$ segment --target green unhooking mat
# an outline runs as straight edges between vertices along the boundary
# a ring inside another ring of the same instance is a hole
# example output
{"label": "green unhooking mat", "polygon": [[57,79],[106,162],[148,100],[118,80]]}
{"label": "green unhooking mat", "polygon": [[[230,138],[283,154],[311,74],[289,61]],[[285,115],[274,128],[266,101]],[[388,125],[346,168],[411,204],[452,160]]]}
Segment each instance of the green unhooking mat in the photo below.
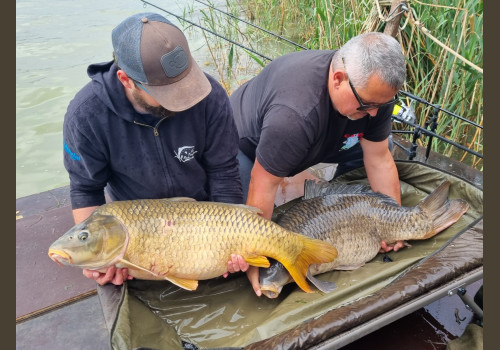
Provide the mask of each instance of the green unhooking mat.
{"label": "green unhooking mat", "polygon": [[[245,274],[234,274],[226,278],[219,278],[200,282],[197,291],[186,291],[168,282],[130,280],[123,286],[106,285],[97,289],[110,335],[110,341],[112,349],[184,349],[237,348],[260,349],[303,349],[318,343],[369,320],[469,271],[482,265],[482,190],[467,181],[417,162],[397,161],[401,185],[403,206],[414,206],[444,180],[449,180],[451,185],[449,198],[464,198],[470,205],[468,212],[455,224],[436,236],[424,241],[410,241],[412,247],[388,254],[389,260],[381,254],[361,268],[351,271],[332,271],[316,276],[321,279],[335,282],[338,288],[329,294],[318,292],[311,294],[305,293],[294,283],[285,286],[277,300],[256,296]],[[359,169],[338,177],[335,181],[350,183],[367,183],[365,169]]]}

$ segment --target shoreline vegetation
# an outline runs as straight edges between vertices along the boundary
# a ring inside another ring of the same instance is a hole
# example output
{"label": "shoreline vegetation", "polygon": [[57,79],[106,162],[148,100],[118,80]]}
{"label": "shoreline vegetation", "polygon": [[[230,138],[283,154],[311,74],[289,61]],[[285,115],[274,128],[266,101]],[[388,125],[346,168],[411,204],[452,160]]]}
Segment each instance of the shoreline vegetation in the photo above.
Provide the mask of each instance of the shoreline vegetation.
{"label": "shoreline vegetation", "polygon": [[[221,83],[230,94],[240,85],[254,76],[270,61],[264,57],[273,59],[287,53],[304,49],[331,49],[339,47],[353,36],[369,31],[383,32],[388,20],[401,13],[400,28],[396,36],[407,59],[407,78],[403,89],[433,104],[482,126],[483,120],[483,0],[421,0],[406,1],[407,10],[401,12],[401,6],[390,13],[392,1],[386,0],[335,0],[270,0],[242,0],[234,1],[226,0],[224,9],[209,2],[203,2],[207,5],[201,12],[200,25],[224,37],[220,37],[201,31],[213,61],[205,64],[214,64]],[[436,133],[479,153],[483,154],[483,129],[465,122],[444,112],[438,113]],[[432,150],[465,163],[479,170],[483,171],[483,160],[440,140],[434,140]],[[415,105],[416,122],[423,127],[428,123],[434,112],[434,107],[419,103]],[[227,38],[263,55],[263,57],[231,43]],[[418,138],[418,144],[425,147],[428,138]],[[185,7],[183,17],[189,17],[193,10]],[[398,123],[397,129],[409,130],[407,126]],[[405,104],[410,105],[410,100],[401,95]],[[286,41],[268,33],[270,32],[282,36]],[[297,43],[300,47],[287,41]]]}

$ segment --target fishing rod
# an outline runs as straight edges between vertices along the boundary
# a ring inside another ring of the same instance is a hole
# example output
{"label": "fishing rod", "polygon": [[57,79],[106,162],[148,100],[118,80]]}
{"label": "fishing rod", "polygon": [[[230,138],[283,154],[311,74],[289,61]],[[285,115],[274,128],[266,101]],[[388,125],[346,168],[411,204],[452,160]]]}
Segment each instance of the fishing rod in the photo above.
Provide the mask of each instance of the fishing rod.
{"label": "fishing rod", "polygon": [[[214,10],[222,13],[228,16],[237,20],[245,23],[251,26],[267,33],[278,38],[287,42],[297,47],[299,47],[305,50],[309,50],[309,49],[297,43],[275,33],[274,33],[252,23],[221,10],[215,7],[200,0],[194,0],[197,2]],[[481,129],[483,129],[483,126],[456,114],[450,111],[444,109],[439,106],[434,105],[427,101],[422,99],[417,96],[405,91],[401,90],[399,92],[419,102],[433,107],[438,109],[463,121]],[[394,17],[402,12],[407,11],[407,7],[404,3],[400,3],[393,11],[388,14],[388,18]],[[399,13],[393,16],[393,13],[397,10],[400,4],[402,9]]]}
{"label": "fishing rod", "polygon": [[[458,148],[482,159],[483,155],[468,148],[458,143],[436,133],[432,130],[427,129],[418,124],[402,119],[398,117],[393,117],[393,119],[397,120],[414,128],[415,131],[392,130],[394,133],[407,134],[415,133],[419,135],[424,133],[428,138],[434,137],[439,139]],[[401,148],[405,149],[404,147],[395,141]],[[429,154],[426,154],[426,158],[428,158]]]}
{"label": "fishing rod", "polygon": [[167,13],[181,20],[199,28],[214,35],[223,39],[248,51],[260,56],[261,57],[267,60],[272,61],[272,59],[256,51],[241,44],[210,30],[209,29],[195,23],[179,15],[173,13],[156,5],[149,2],[145,0],[139,0],[141,1],[145,4],[149,5]]}
{"label": "fishing rod", "polygon": [[409,97],[414,100],[423,104],[430,106],[450,115],[459,119],[463,121],[481,129],[483,129],[483,126],[465,118],[450,111],[444,109],[437,105],[435,105],[417,96],[405,91],[399,89],[399,93],[401,93],[406,96]]}
{"label": "fishing rod", "polygon": [[245,20],[235,16],[231,14],[221,10],[211,5],[199,0],[194,0],[214,10],[222,13],[230,17],[249,25],[275,37],[276,37],[293,45],[300,48],[305,50],[309,50],[309,48],[303,46],[297,43],[277,34],[267,30],[263,28]]}
{"label": "fishing rod", "polygon": [[[226,37],[210,30],[187,19],[162,8],[145,0],[141,0],[145,5],[147,4],[167,13],[179,19],[225,40],[231,43],[257,55],[269,61],[272,61],[272,59],[260,53]],[[475,126],[483,130],[483,126],[449,111],[448,111],[421,98],[408,92],[399,89],[399,93],[400,93],[420,103],[434,107],[434,108]],[[211,5],[205,3],[199,0],[194,0],[212,9],[220,12],[239,21],[243,22],[276,37],[303,49],[309,50],[309,48],[304,47],[299,44],[251,23],[226,12],[218,9]],[[474,155],[482,158],[482,155],[466,147],[438,135],[427,129],[423,133],[430,137],[436,137]],[[405,120],[401,120],[394,118],[397,120],[410,125],[410,126],[417,127],[417,125],[413,125]],[[422,129],[419,125],[417,129]]]}

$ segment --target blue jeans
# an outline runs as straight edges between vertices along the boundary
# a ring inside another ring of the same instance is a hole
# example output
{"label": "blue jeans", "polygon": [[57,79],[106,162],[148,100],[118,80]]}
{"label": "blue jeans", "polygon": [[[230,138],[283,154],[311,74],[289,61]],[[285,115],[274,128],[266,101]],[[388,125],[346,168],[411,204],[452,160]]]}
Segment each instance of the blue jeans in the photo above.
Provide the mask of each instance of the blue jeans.
{"label": "blue jeans", "polygon": [[[357,144],[349,149],[342,152],[336,156],[328,158],[323,161],[325,163],[337,163],[337,167],[333,179],[347,172],[364,166],[363,159],[363,153],[362,148],[359,142]],[[389,135],[388,140],[388,147],[391,152],[393,148],[393,144],[392,135]]]}
{"label": "blue jeans", "polygon": [[240,150],[238,150],[237,158],[239,162],[239,169],[242,186],[243,192],[243,203],[246,203],[248,193],[250,178],[250,174],[254,164],[255,163]]}
{"label": "blue jeans", "polygon": [[[362,151],[360,145],[358,144],[350,149],[342,152],[342,156],[334,157],[325,161],[325,163],[338,163],[334,177],[341,175],[346,172],[359,167],[363,166]],[[238,152],[237,158],[239,162],[239,169],[243,193],[243,202],[246,203],[248,193],[250,178],[250,174],[254,164],[254,162],[240,150]]]}

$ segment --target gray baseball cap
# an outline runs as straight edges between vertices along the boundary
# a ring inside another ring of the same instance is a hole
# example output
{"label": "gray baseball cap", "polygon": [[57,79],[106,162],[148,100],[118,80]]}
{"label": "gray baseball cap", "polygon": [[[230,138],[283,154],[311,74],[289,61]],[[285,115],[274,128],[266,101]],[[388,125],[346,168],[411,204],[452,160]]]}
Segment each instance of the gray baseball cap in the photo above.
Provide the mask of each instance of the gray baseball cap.
{"label": "gray baseball cap", "polygon": [[112,30],[112,42],[118,66],[132,79],[140,83],[147,92],[165,108],[174,112],[186,110],[204,99],[211,92],[211,85],[207,78],[190,54],[188,43],[182,31],[161,15],[153,13],[141,13],[129,17]]}

